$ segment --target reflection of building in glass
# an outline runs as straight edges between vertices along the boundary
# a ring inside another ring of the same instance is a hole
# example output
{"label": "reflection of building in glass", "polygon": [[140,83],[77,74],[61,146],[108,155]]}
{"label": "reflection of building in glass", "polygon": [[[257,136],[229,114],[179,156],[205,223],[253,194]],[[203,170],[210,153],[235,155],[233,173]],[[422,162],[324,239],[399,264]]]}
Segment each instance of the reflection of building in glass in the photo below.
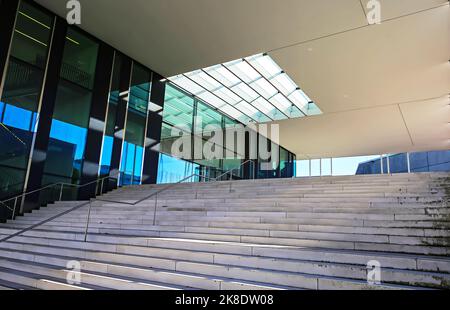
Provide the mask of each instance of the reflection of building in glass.
{"label": "reflection of building in glass", "polygon": [[[411,172],[441,172],[450,171],[450,151],[435,151],[429,152],[410,153],[410,168]],[[406,154],[397,154],[389,156],[389,168],[391,173],[408,173],[408,163]],[[360,164],[356,174],[360,175],[363,174],[381,174],[381,158],[365,162]],[[384,173],[388,173],[388,165],[387,158],[383,158],[383,169]]]}

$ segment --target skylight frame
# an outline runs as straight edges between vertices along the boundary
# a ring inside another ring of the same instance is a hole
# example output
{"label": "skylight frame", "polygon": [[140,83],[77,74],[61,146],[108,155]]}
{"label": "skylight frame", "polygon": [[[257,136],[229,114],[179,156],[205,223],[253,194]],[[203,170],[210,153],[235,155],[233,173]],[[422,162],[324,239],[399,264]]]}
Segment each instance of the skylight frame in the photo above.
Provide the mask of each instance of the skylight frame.
{"label": "skylight frame", "polygon": [[323,114],[320,109],[275,62],[268,54],[258,54],[252,56],[197,70],[172,77],[167,79],[177,86],[187,91],[200,100],[225,113],[233,118],[246,124],[250,122],[261,123]]}

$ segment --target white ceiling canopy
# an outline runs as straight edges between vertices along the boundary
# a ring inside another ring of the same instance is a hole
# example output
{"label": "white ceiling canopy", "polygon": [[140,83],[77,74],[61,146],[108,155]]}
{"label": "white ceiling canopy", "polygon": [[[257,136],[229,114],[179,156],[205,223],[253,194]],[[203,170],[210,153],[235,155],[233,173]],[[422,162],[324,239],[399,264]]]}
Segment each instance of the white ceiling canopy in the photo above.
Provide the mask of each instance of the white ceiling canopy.
{"label": "white ceiling canopy", "polygon": [[268,54],[259,54],[249,57],[174,76],[168,79],[173,83],[221,111],[246,124],[251,122],[260,123],[290,119],[322,114],[321,110],[273,60]]}

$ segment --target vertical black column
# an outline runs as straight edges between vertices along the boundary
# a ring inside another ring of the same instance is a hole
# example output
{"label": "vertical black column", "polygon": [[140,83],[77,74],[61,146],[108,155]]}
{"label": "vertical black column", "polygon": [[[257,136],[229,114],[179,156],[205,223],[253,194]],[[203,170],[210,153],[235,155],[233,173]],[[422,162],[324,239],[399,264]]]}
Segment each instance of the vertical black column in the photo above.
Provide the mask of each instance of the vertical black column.
{"label": "vertical black column", "polygon": [[127,101],[125,100],[129,95],[130,82],[131,76],[132,64],[132,60],[122,55],[123,59],[120,71],[121,72],[120,83],[120,92],[121,94],[117,108],[116,120],[114,134],[112,153],[110,171],[110,176],[117,177],[120,167],[121,155],[123,140],[124,135],[125,137],[125,127],[127,108]]}
{"label": "vertical black column", "polygon": [[[26,186],[27,191],[32,191],[38,189],[42,186],[42,177],[47,156],[47,151],[52,120],[54,109],[58,84],[67,32],[67,24],[64,19],[57,17],[54,29],[52,44],[50,51],[46,78],[44,84],[42,102],[34,147],[32,151],[31,163],[28,180]],[[28,212],[38,206],[39,200],[39,193],[27,196],[23,208],[23,212]]]}
{"label": "vertical black column", "polygon": [[161,142],[162,121],[163,119],[159,112],[164,108],[165,88],[165,83],[160,81],[164,78],[157,73],[153,73],[152,81],[151,102],[161,108],[160,111],[150,111],[147,124],[146,143],[145,148],[143,172],[142,183],[145,184],[156,184],[158,172],[159,152],[153,149]]}
{"label": "vertical black column", "polygon": [[[114,55],[114,49],[104,43],[100,43],[94,84],[87,137],[86,142],[86,146],[81,175],[81,185],[87,184],[93,182],[97,179],[103,138],[103,132],[105,124],[110,84]],[[94,182],[92,185],[80,188],[78,195],[78,200],[86,200],[95,196],[96,186]]]}
{"label": "vertical black column", "polygon": [[19,0],[0,0],[0,80],[1,80],[5,67],[13,31],[18,5]]}

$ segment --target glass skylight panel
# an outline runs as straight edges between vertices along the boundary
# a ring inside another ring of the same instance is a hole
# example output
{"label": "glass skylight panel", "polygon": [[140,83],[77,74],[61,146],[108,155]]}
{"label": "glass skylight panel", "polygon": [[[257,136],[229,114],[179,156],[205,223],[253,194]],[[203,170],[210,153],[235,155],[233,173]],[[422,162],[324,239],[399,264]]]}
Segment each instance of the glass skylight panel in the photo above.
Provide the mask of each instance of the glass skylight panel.
{"label": "glass skylight panel", "polygon": [[228,105],[227,103],[218,97],[213,94],[209,92],[205,92],[197,96],[205,102],[212,106],[217,108],[220,109],[223,107]]}
{"label": "glass skylight panel", "polygon": [[268,54],[258,54],[252,56],[190,72],[170,78],[169,80],[208,104],[243,123],[254,122],[260,123],[307,116],[321,114],[321,110],[297,85]]}
{"label": "glass skylight panel", "polygon": [[285,96],[280,93],[279,93],[269,100],[274,106],[285,112],[286,111],[287,111],[291,108],[292,104]]}
{"label": "glass skylight panel", "polygon": [[291,94],[291,96],[289,98],[293,103],[303,111],[305,112],[306,111],[309,101],[304,95],[303,97],[302,93],[298,90]]}
{"label": "glass skylight panel", "polygon": [[188,77],[205,88],[209,91],[212,91],[225,87],[202,71],[198,70],[186,75]]}
{"label": "glass skylight panel", "polygon": [[246,101],[250,103],[257,99],[257,98],[261,96],[257,93],[246,84],[242,83],[239,84],[231,89]]}
{"label": "glass skylight panel", "polygon": [[248,116],[245,115],[241,112],[235,108],[229,105],[225,106],[224,106],[221,110],[230,116],[236,119],[240,119],[245,118],[243,119],[248,119]]}
{"label": "glass skylight panel", "polygon": [[246,58],[251,64],[253,66],[265,77],[268,79],[280,73],[282,70],[272,59],[272,58],[266,55],[261,54]]}
{"label": "glass skylight panel", "polygon": [[265,114],[270,116],[271,115],[276,111],[276,108],[270,104],[267,100],[261,97],[262,98],[257,99],[253,104],[254,107],[258,109]]}
{"label": "glass skylight panel", "polygon": [[232,87],[240,83],[242,81],[231,72],[222,65],[217,65],[219,66],[215,66],[205,69],[205,71],[226,87]]}
{"label": "glass skylight panel", "polygon": [[242,102],[236,105],[236,109],[237,109],[245,114],[250,117],[253,118],[260,112],[255,108],[249,104],[245,102]]}
{"label": "glass skylight panel", "polygon": [[272,115],[272,118],[275,120],[283,120],[287,119],[286,115],[277,110],[276,109]]}
{"label": "glass skylight panel", "polygon": [[190,80],[186,77],[182,75],[180,75],[170,79],[174,83],[194,95],[197,95],[204,92],[204,88],[194,82]]}
{"label": "glass skylight panel", "polygon": [[312,102],[308,104],[308,111],[307,109],[308,115],[318,115],[322,114],[322,111],[320,109],[315,103]]}
{"label": "glass skylight panel", "polygon": [[288,75],[284,73],[277,76],[272,79],[271,81],[283,94],[287,96],[289,95],[297,89],[297,85],[290,79]]}
{"label": "glass skylight panel", "polygon": [[241,79],[246,83],[250,83],[256,80],[261,78],[260,74],[256,71],[247,63],[245,61],[239,60],[240,61],[233,62],[229,64],[225,64],[225,66],[231,70],[235,75]]}
{"label": "glass skylight panel", "polygon": [[299,108],[295,106],[290,106],[292,107],[288,109],[287,114],[288,114],[290,118],[300,118],[305,116],[300,110]]}
{"label": "glass skylight panel", "polygon": [[232,105],[234,105],[238,103],[243,100],[244,99],[242,99],[231,91],[230,89],[226,88],[221,88],[214,92],[215,95],[219,97],[226,102]]}
{"label": "glass skylight panel", "polygon": [[278,90],[270,84],[267,80],[264,79],[260,79],[255,82],[251,83],[250,85],[254,90],[260,94],[266,99],[268,99],[272,97],[278,93]]}

